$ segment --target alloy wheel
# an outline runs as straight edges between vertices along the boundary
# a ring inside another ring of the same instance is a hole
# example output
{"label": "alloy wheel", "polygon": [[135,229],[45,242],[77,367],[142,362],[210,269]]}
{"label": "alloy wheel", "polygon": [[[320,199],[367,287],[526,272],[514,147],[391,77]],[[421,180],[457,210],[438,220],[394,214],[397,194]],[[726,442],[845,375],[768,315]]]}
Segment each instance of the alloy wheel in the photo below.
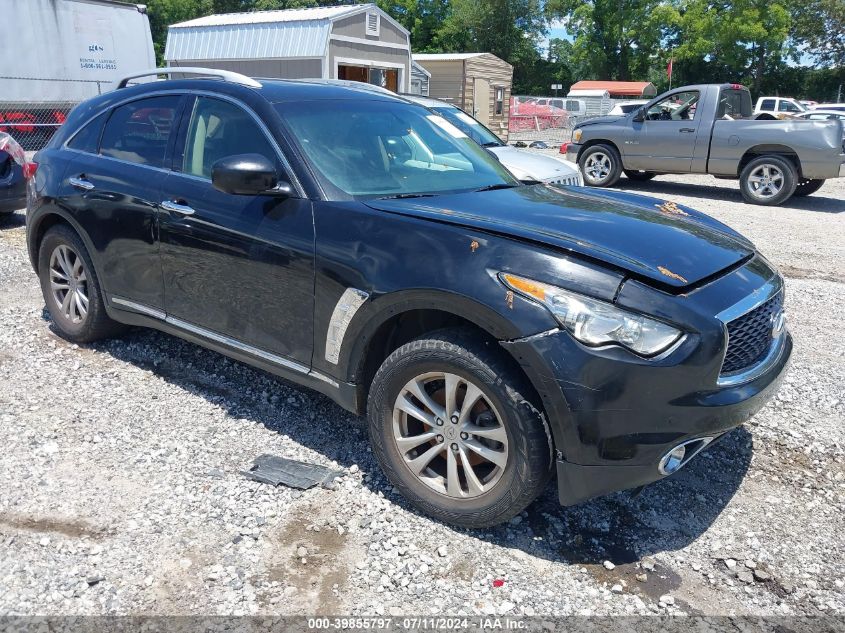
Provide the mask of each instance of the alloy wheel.
{"label": "alloy wheel", "polygon": [[775,165],[769,164],[761,164],[748,177],[749,188],[751,195],[762,200],[766,200],[778,195],[784,186],[785,178],[782,170]]}
{"label": "alloy wheel", "polygon": [[401,390],[394,404],[392,426],[394,440],[406,466],[415,477],[438,493],[455,498],[471,498],[480,496],[493,488],[501,478],[508,460],[508,438],[502,419],[492,404],[476,384],[458,375],[444,372],[429,372],[413,378]]}
{"label": "alloy wheel", "polygon": [[595,182],[600,182],[606,179],[609,175],[612,168],[611,158],[602,152],[595,152],[586,158],[584,165],[585,175]]}
{"label": "alloy wheel", "polygon": [[76,324],[82,323],[87,317],[89,305],[88,286],[88,279],[82,258],[70,247],[64,244],[60,244],[53,251],[50,258],[49,271],[49,280],[51,294],[63,317],[70,322]]}

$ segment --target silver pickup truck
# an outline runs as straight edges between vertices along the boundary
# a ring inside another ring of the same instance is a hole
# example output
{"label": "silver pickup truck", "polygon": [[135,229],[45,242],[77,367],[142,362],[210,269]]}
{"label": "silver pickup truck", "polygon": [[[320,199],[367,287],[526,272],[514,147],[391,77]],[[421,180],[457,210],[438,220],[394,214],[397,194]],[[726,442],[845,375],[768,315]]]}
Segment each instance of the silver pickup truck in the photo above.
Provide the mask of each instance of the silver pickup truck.
{"label": "silver pickup truck", "polygon": [[578,164],[586,185],[600,187],[613,186],[623,174],[634,180],[648,180],[659,174],[704,173],[727,179],[739,179],[743,198],[751,204],[778,205],[794,195],[810,195],[819,189],[827,178],[845,177],[845,135],[842,121],[770,120],[754,120],[750,92],[739,84],[703,84],[680,87],[664,93],[627,115],[586,120],[576,126],[566,152],[567,159]]}

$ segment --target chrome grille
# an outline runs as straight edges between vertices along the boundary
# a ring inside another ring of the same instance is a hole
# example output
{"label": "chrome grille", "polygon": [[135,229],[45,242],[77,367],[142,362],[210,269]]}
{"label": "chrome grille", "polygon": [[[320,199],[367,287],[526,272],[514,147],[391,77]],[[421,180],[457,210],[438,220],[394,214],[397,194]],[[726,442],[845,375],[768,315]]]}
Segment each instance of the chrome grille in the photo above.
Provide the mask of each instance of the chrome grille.
{"label": "chrome grille", "polygon": [[570,176],[567,176],[548,181],[548,184],[556,185],[569,186],[579,186],[580,184],[579,177],[577,173]]}
{"label": "chrome grille", "polygon": [[749,312],[727,323],[728,337],[728,346],[722,368],[722,375],[738,372],[752,367],[763,359],[773,343],[772,331],[773,327],[773,315],[779,314],[783,308],[783,292],[779,293]]}

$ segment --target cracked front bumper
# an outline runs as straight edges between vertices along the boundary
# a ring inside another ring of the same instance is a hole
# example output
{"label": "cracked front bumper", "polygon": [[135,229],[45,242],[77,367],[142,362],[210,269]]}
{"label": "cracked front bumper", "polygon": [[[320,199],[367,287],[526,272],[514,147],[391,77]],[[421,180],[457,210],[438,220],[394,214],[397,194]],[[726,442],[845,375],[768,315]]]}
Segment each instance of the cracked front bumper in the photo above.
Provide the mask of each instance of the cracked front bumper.
{"label": "cracked front bumper", "polygon": [[577,343],[563,330],[503,344],[523,366],[541,397],[555,440],[560,503],[573,505],[594,497],[655,482],[664,477],[658,470],[658,462],[672,448],[685,441],[703,437],[717,437],[745,422],[764,406],[776,391],[790,359],[793,342],[788,332],[784,332],[779,355],[766,372],[748,383],[724,388],[717,386],[711,367],[705,367],[699,343],[692,338],[670,355],[682,360],[646,362],[620,350],[591,350]]}

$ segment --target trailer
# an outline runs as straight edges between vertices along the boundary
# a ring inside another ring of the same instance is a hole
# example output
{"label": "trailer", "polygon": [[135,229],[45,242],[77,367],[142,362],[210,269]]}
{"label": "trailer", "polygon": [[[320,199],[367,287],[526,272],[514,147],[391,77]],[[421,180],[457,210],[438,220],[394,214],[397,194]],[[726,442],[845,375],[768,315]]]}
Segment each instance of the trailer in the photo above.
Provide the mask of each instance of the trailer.
{"label": "trailer", "polygon": [[106,0],[0,0],[0,15],[4,16],[4,31],[13,35],[7,39],[6,55],[0,56],[0,132],[10,133],[27,149],[38,149],[64,120],[67,113],[76,103],[112,89],[119,77],[155,67],[155,54],[145,5]]}

